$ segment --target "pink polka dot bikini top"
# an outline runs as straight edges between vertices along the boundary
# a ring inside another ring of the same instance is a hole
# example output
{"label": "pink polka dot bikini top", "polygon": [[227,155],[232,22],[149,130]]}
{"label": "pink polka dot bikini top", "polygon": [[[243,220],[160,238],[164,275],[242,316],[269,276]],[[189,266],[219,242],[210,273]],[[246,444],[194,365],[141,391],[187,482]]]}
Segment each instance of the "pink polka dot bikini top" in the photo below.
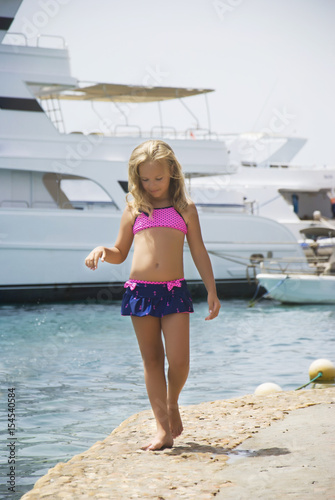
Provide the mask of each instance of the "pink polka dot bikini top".
{"label": "pink polka dot bikini top", "polygon": [[156,208],[153,209],[152,217],[150,218],[146,213],[142,212],[136,217],[133,227],[133,235],[140,231],[146,229],[154,227],[167,227],[176,229],[181,231],[185,234],[187,234],[187,226],[184,219],[181,215],[175,208],[171,206],[172,207]]}

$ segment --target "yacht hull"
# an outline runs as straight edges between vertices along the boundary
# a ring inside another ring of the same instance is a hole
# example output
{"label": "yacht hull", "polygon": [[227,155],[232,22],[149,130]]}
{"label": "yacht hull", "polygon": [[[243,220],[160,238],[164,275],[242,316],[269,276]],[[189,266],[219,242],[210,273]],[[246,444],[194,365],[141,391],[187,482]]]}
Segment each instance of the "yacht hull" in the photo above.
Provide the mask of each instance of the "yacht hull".
{"label": "yacht hull", "polygon": [[[108,282],[92,283],[60,283],[47,285],[22,285],[0,286],[0,304],[46,303],[74,301],[87,302],[87,303],[96,302],[104,303],[121,300],[124,290],[123,283],[119,282],[112,283]],[[218,295],[221,299],[230,298],[249,298],[254,295],[257,289],[255,281],[249,282],[244,279],[238,280],[216,280]],[[193,299],[202,299],[206,297],[206,290],[201,280],[188,280],[187,282]],[[262,288],[259,293],[265,292]]]}
{"label": "yacht hull", "polygon": [[[0,281],[0,303],[70,300],[115,300],[121,298],[123,291],[123,284],[129,277],[132,255],[132,248],[126,261],[120,265],[112,265],[100,262],[97,270],[91,271],[84,264],[85,257],[97,245],[112,246],[118,232],[121,215],[119,211],[107,213],[98,211],[73,210],[3,209],[0,213],[0,251],[3,264]],[[268,259],[303,258],[302,250],[288,230],[274,221],[262,217],[234,214],[200,213],[200,220],[205,244],[210,255],[219,292],[221,297],[245,297],[253,295],[256,288],[256,274],[260,264],[254,256],[263,261]],[[184,256],[185,276],[195,297],[204,295],[205,290],[191,256],[187,243],[185,243]]]}
{"label": "yacht hull", "polygon": [[279,274],[262,274],[257,275],[258,282],[268,291],[268,297],[284,303],[299,304],[335,304],[335,276],[331,275]]}

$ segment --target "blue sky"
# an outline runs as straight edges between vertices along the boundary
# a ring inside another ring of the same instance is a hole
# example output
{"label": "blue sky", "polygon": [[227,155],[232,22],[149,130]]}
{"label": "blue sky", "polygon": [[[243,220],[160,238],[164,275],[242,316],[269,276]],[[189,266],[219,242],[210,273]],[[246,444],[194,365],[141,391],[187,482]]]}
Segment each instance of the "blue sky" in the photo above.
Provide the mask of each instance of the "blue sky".
{"label": "blue sky", "polygon": [[[150,83],[165,86],[205,87],[216,89],[209,97],[212,130],[223,133],[230,133],[269,130],[287,135],[306,137],[309,141],[296,158],[296,162],[308,165],[335,165],[335,149],[333,135],[335,131],[335,1],[328,0],[172,0],[168,2],[147,0],[23,0],[11,30],[29,34],[31,44],[39,33],[63,35],[69,47],[73,75],[80,80],[136,84]],[[197,98],[189,98],[190,106],[194,104],[201,125],[207,127],[206,106]],[[168,120],[178,123],[184,110],[174,108]]]}

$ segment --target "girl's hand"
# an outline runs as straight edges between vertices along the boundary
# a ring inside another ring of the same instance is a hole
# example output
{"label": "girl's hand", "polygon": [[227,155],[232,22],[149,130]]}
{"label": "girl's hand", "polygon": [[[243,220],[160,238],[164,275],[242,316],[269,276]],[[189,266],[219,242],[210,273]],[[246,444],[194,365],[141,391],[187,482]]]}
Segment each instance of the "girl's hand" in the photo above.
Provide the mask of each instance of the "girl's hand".
{"label": "girl's hand", "polygon": [[99,259],[101,259],[101,262],[105,262],[104,261],[106,257],[106,252],[105,248],[100,246],[101,247],[97,247],[86,257],[85,261],[85,265],[92,270],[98,269],[97,268]]}
{"label": "girl's hand", "polygon": [[216,294],[214,293],[210,294],[209,292],[208,297],[209,313],[210,313],[205,319],[205,320],[209,320],[213,319],[218,316],[221,305],[219,300]]}

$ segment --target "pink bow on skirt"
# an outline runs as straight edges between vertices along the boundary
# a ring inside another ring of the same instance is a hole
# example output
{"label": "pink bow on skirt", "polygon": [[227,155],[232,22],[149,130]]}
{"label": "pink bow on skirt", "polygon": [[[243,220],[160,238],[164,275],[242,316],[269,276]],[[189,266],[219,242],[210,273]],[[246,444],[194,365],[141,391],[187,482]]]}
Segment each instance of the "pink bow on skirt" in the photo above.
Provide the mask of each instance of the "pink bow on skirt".
{"label": "pink bow on skirt", "polygon": [[181,280],[179,279],[180,280],[175,280],[167,282],[167,285],[168,291],[171,291],[173,287],[181,287]]}

